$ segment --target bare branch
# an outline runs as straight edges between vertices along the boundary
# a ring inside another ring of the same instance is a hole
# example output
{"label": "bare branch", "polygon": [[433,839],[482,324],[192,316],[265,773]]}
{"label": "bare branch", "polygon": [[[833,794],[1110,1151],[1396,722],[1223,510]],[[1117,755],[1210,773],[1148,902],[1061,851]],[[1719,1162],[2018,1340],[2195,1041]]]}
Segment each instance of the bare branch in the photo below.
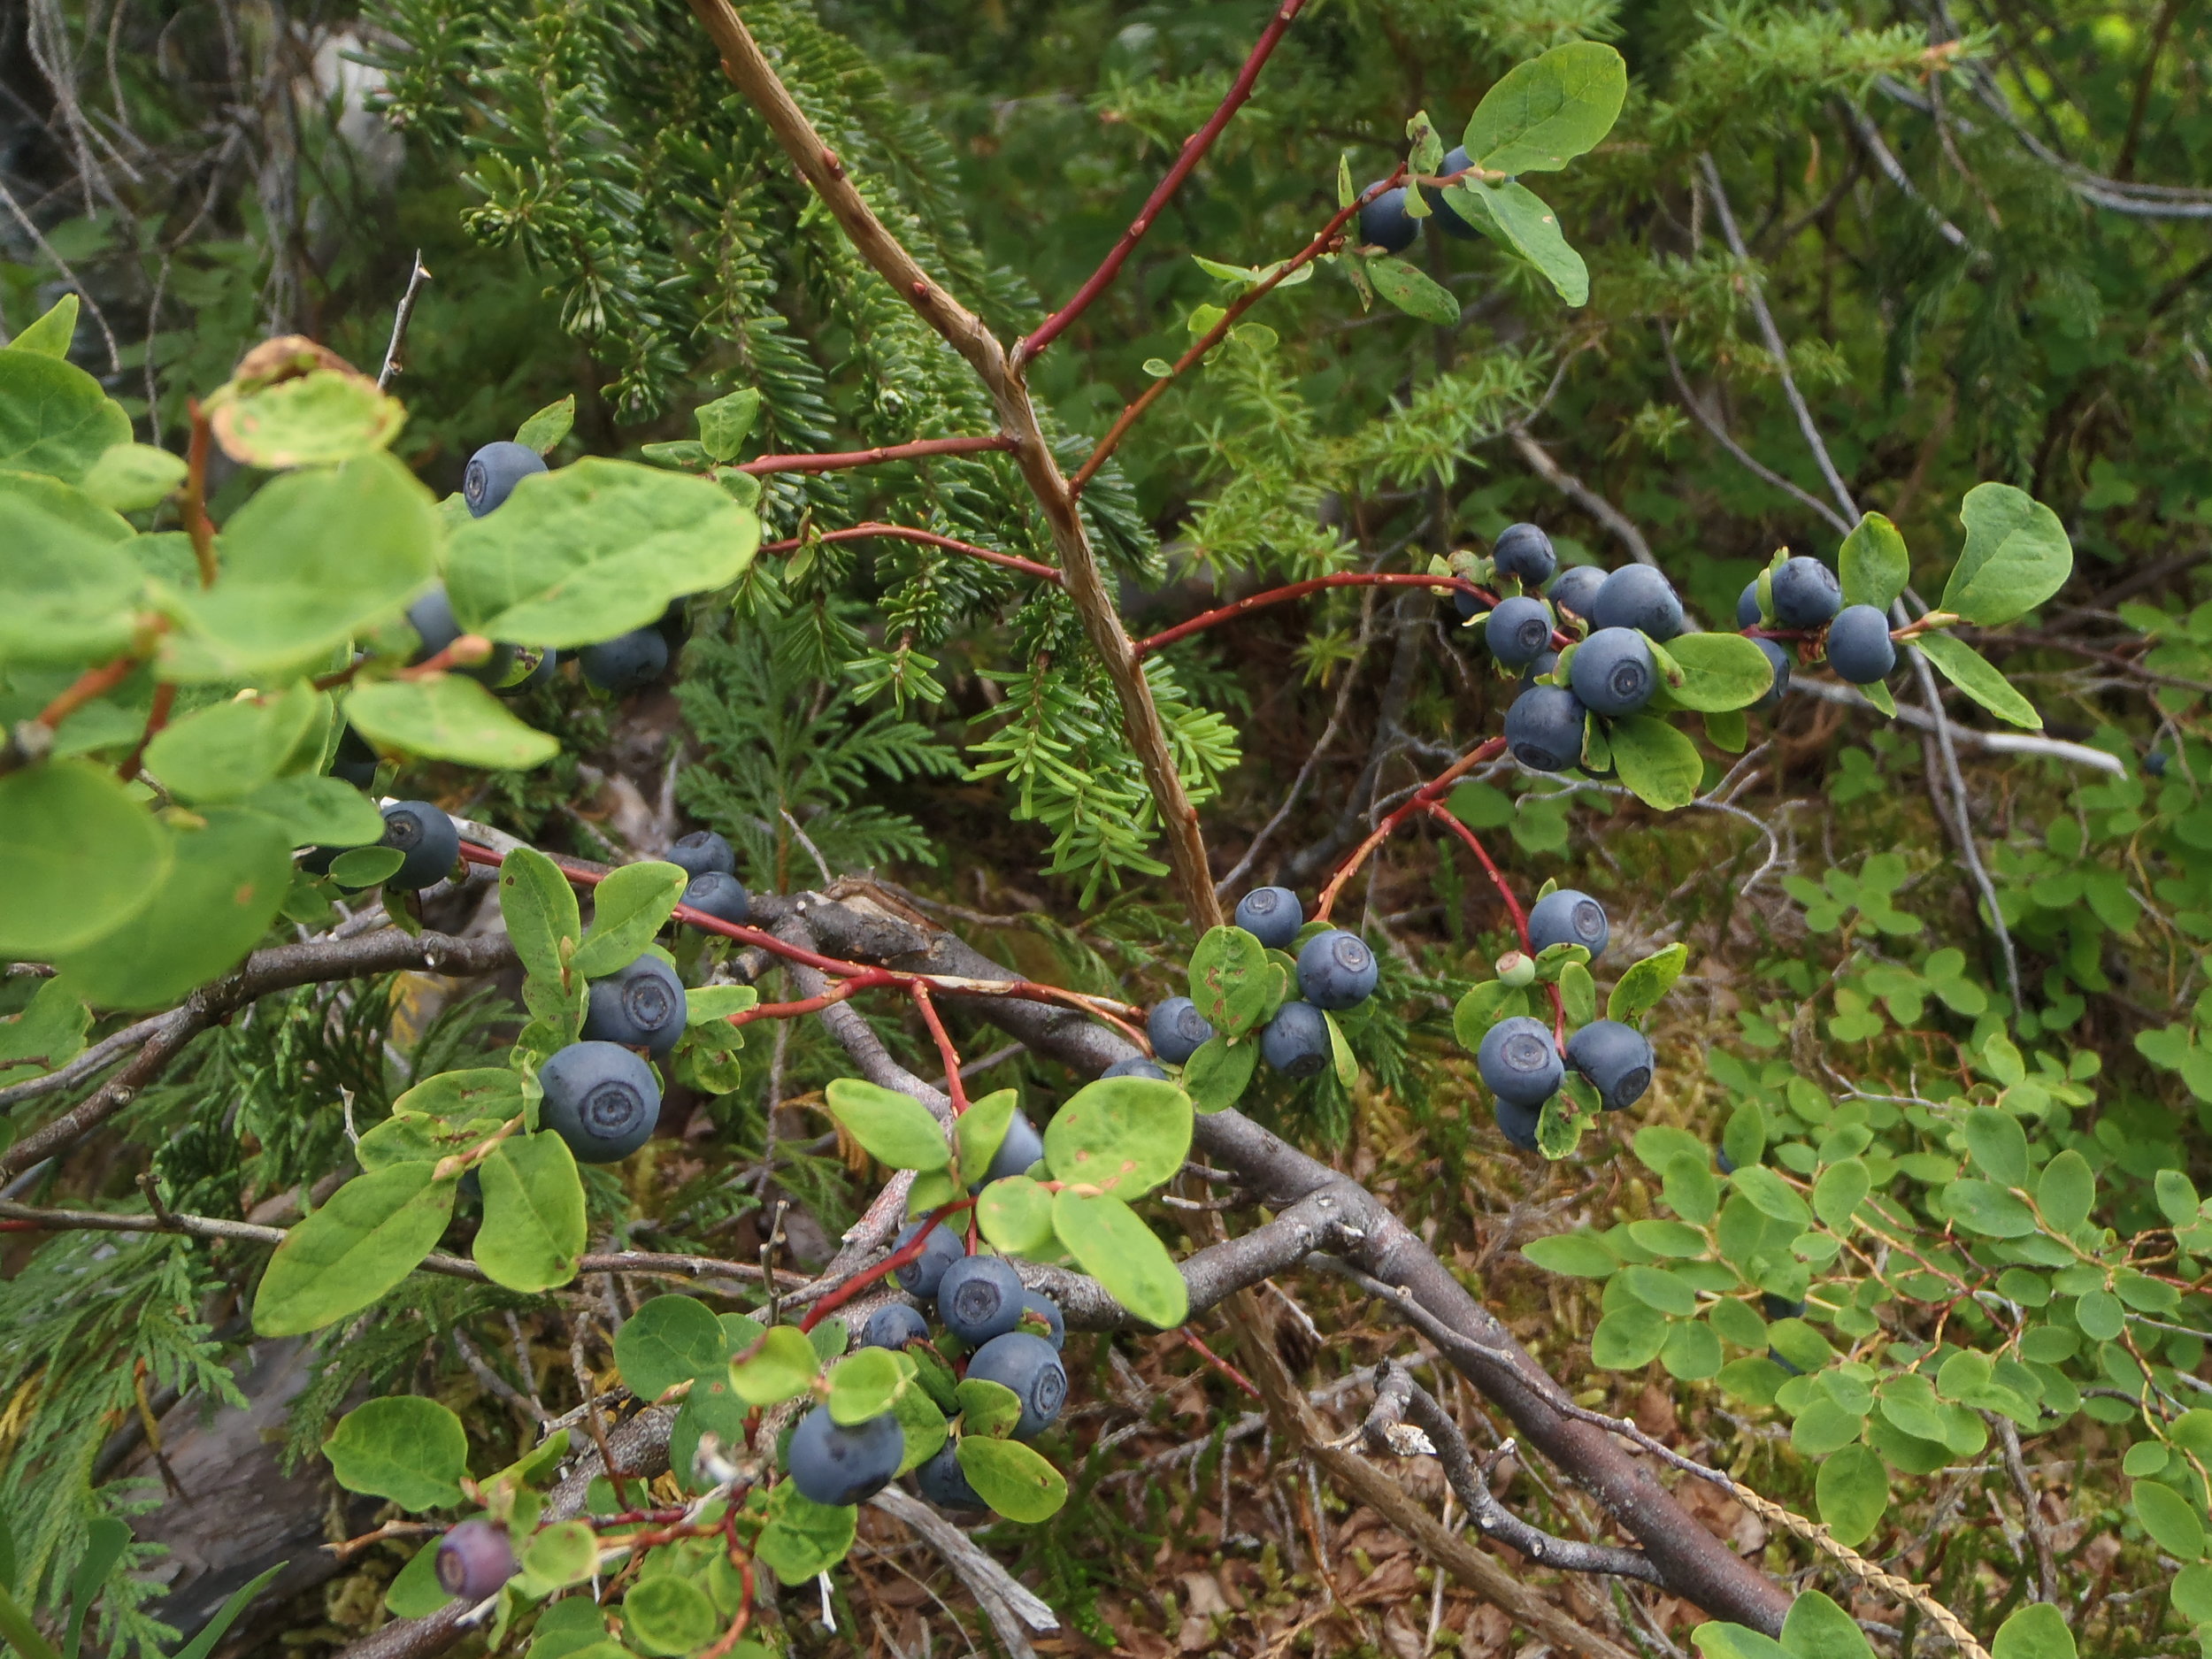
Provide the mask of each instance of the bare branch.
{"label": "bare branch", "polygon": [[413,255],[408,281],[396,311],[392,330],[376,383],[380,390],[386,390],[401,370],[401,355],[420,289],[432,280],[419,249]]}

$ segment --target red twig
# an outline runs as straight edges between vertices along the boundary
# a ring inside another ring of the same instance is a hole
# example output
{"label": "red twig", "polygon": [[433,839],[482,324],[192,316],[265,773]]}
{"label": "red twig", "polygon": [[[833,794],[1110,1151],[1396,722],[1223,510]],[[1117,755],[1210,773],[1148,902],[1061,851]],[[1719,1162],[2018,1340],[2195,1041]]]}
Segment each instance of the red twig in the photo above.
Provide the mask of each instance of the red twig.
{"label": "red twig", "polygon": [[960,1199],[931,1210],[925,1224],[918,1227],[910,1241],[870,1268],[857,1274],[817,1302],[801,1321],[801,1332],[810,1332],[832,1311],[855,1298],[859,1293],[903,1266],[918,1259],[927,1246],[931,1227],[954,1212],[972,1208],[973,1199]]}
{"label": "red twig", "polygon": [[488,660],[496,648],[488,637],[473,634],[465,634],[453,640],[449,645],[421,662],[396,670],[393,678],[403,680],[418,680],[436,677],[456,668],[476,665]]}
{"label": "red twig", "polygon": [[180,503],[180,512],[194,550],[203,587],[212,587],[219,572],[214,551],[214,530],[206,512],[206,475],[211,440],[211,428],[196,398],[188,401],[190,426],[186,487]]}
{"label": "red twig", "polygon": [[701,1659],[725,1659],[749,1627],[754,1597],[755,1583],[750,1558],[742,1549],[734,1529],[736,1510],[733,1507],[724,1521],[723,1529],[726,1537],[729,1560],[740,1573],[741,1583],[741,1605],[725,1634],[702,1654]]}
{"label": "red twig", "polygon": [[1062,333],[1110,286],[1159,214],[1250,95],[1263,65],[1304,4],[1304,0],[1282,0],[1219,106],[1202,127],[1187,140],[1177,161],[1101,265],[1064,306],[1016,347],[1011,364],[1017,373]]}
{"label": "red twig", "polygon": [[935,456],[1010,450],[1017,447],[1014,439],[999,434],[930,439],[849,452],[762,456],[735,467],[734,471],[754,474],[826,472]]}
{"label": "red twig", "polygon": [[139,739],[119,769],[118,779],[127,783],[136,778],[142,770],[144,755],[151,741],[166,726],[173,710],[177,692],[175,684],[163,683],[155,688],[145,726]]}
{"label": "red twig", "polygon": [[1321,892],[1312,919],[1328,920],[1335,899],[1348,879],[1402,823],[1442,797],[1457,780],[1476,767],[1495,757],[1506,747],[1502,736],[1486,740],[1425,786],[1382,820],[1368,837],[1340,864]]}
{"label": "red twig", "polygon": [[1179,1333],[1187,1345],[1209,1365],[1219,1372],[1249,1397],[1257,1400],[1263,1398],[1256,1386],[1235,1367],[1218,1356],[1187,1325],[1180,1329]]}
{"label": "red twig", "polygon": [[886,973],[870,973],[842,980],[821,995],[791,1002],[759,1004],[727,1016],[727,1023],[734,1027],[761,1019],[795,1018],[814,1013],[848,999],[858,991],[895,982]]}
{"label": "red twig", "polygon": [[127,677],[140,659],[127,654],[84,672],[45,706],[35,718],[37,724],[52,731],[80,707],[108,692]]}
{"label": "red twig", "polygon": [[1336,588],[1377,586],[1425,587],[1441,591],[1465,592],[1494,607],[1496,596],[1459,577],[1407,573],[1341,572],[1259,593],[1202,613],[1164,631],[1135,641],[1133,650],[1141,657],[1194,634],[1260,609],[1298,599],[1318,590]]}
{"label": "red twig", "polygon": [[1133,424],[1183,373],[1214,348],[1248,310],[1291,274],[1333,248],[1347,223],[1365,202],[1397,183],[1407,171],[1402,163],[1387,179],[1378,182],[1334,215],[1311,242],[1264,280],[1252,286],[1228,306],[1219,322],[1178,359],[1167,375],[1154,381],[1135,401],[1128,404],[1070,482],[1071,490],[1079,493],[1116,448]]}
{"label": "red twig", "polygon": [[[828,543],[881,537],[905,540],[955,551],[1056,584],[1062,580],[1060,571],[1048,565],[918,528],[872,521],[849,527],[814,533],[812,540]],[[796,551],[809,538],[794,537],[764,545],[759,550],[765,555]]]}
{"label": "red twig", "polygon": [[955,1117],[964,1115],[969,1103],[961,1073],[961,1060],[934,1005],[929,987],[926,982],[915,981],[910,987],[912,998],[937,1048],[947,1073],[947,1087]]}
{"label": "red twig", "polygon": [[[1438,801],[1428,803],[1429,814],[1455,832],[1474,853],[1502,899],[1516,928],[1523,953],[1533,955],[1526,915],[1504,878],[1475,833]],[[1555,1042],[1563,1052],[1565,1019],[1563,992],[1555,979],[1547,986],[1553,1006]]]}

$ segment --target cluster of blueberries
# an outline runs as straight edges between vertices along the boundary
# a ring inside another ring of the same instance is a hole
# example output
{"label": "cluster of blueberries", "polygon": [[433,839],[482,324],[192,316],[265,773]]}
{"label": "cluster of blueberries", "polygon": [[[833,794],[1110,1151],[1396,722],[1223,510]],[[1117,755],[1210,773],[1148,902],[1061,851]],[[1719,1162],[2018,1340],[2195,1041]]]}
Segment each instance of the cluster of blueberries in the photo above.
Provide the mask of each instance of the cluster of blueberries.
{"label": "cluster of blueberries", "polygon": [[[1324,1010],[1342,1011],[1363,1002],[1376,989],[1380,967],[1371,948],[1354,933],[1333,929],[1314,934],[1297,949],[1294,974],[1300,995],[1285,1002],[1261,1032],[1261,1056],[1272,1069],[1295,1080],[1314,1076],[1331,1062],[1333,1044]],[[1158,1003],[1148,1015],[1148,1033],[1156,1059],[1133,1057],[1109,1067],[1102,1076],[1168,1077],[1159,1063],[1183,1065],[1217,1033],[1188,996],[1175,996]],[[1235,907],[1233,922],[1270,950],[1288,953],[1306,923],[1302,903],[1294,893],[1282,887],[1264,887],[1248,893]]]}
{"label": "cluster of blueberries", "polygon": [[[1478,1064],[1480,1076],[1493,1094],[1494,1120],[1508,1141],[1525,1150],[1538,1151],[1537,1128],[1544,1106],[1559,1089],[1570,1066],[1587,1080],[1608,1111],[1625,1109],[1645,1094],[1654,1076],[1655,1055],[1647,1038],[1632,1025],[1608,1018],[1581,1025],[1566,1041],[1563,1054],[1548,1025],[1527,1016],[1514,1016],[1493,1025],[1479,1046]],[[1594,964],[1609,943],[1609,922],[1601,905],[1591,896],[1572,889],[1557,889],[1540,899],[1528,916],[1529,949],[1536,954],[1558,944],[1582,946]]]}
{"label": "cluster of blueberries", "polygon": [[[1500,533],[1491,557],[1499,579],[1511,579],[1523,591],[1501,598],[1482,623],[1485,643],[1499,665],[1521,673],[1521,688],[1507,712],[1503,734],[1515,758],[1530,769],[1555,773],[1582,765],[1587,716],[1621,719],[1648,705],[1662,682],[1651,647],[1676,638],[1685,629],[1683,605],[1664,576],[1652,566],[1634,563],[1609,572],[1587,565],[1560,568],[1551,539],[1538,525],[1517,522]],[[1873,605],[1842,606],[1838,577],[1818,559],[1799,555],[1786,559],[1770,578],[1771,618],[1761,610],[1758,579],[1746,587],[1737,606],[1740,628],[1773,626],[1819,639],[1838,676],[1855,685],[1879,680],[1894,668],[1895,652],[1886,617]],[[1773,639],[1753,636],[1772,669],[1772,685],[1755,707],[1770,710],[1788,691],[1793,655]],[[1463,621],[1480,614],[1481,601],[1462,592],[1454,598]],[[1564,684],[1554,683],[1563,649],[1573,644]]]}
{"label": "cluster of blueberries", "polygon": [[[1010,1390],[1020,1405],[1013,1437],[1032,1440],[1056,1421],[1068,1395],[1068,1379],[1060,1355],[1065,1333],[1062,1311],[1050,1299],[1025,1286],[1012,1263],[1000,1255],[970,1254],[959,1232],[926,1219],[911,1223],[896,1236],[895,1253],[918,1245],[918,1254],[895,1271],[901,1289],[934,1308],[942,1332],[933,1344],[929,1322],[913,1302],[892,1302],[879,1306],[860,1327],[858,1345],[902,1351],[922,1343],[941,1358],[966,1355],[965,1379],[995,1382]],[[787,1473],[802,1496],[829,1506],[864,1502],[895,1478],[904,1455],[904,1436],[893,1411],[855,1425],[838,1425],[826,1406],[818,1406],[797,1424],[785,1453]],[[987,1509],[960,1468],[956,1442],[950,1440],[913,1471],[921,1495],[942,1508],[974,1511]],[[987,1172],[970,1190],[1026,1171],[1044,1156],[1041,1138],[1027,1117],[1017,1111]]]}
{"label": "cluster of blueberries", "polygon": [[[1394,254],[1404,251],[1419,237],[1420,222],[1407,212],[1405,187],[1400,185],[1374,196],[1362,204],[1357,219],[1362,243]],[[1434,192],[1438,210],[1433,216],[1440,230],[1460,240],[1477,240],[1481,234],[1463,217],[1441,192]],[[1455,174],[1467,170],[1472,163],[1463,145],[1450,151],[1441,164],[1443,175]]]}

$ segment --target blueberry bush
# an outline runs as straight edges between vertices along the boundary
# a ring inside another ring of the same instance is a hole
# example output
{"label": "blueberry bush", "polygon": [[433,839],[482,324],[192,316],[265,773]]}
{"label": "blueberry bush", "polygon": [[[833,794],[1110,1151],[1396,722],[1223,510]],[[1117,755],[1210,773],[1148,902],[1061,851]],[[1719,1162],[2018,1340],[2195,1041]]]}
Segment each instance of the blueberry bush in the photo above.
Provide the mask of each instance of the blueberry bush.
{"label": "blueberry bush", "polygon": [[[2189,22],[2037,23],[2029,68],[2007,35],[1783,12],[1439,19],[1414,10],[1132,12],[1090,62],[1033,18],[1016,45],[949,40],[941,19],[712,1],[494,15],[443,0],[388,0],[340,43],[374,107],[305,110],[319,219],[269,183],[167,235],[144,168],[93,159],[72,73],[39,60],[88,211],[36,221],[0,274],[0,1099],[2,1638],[25,1659],[306,1647],[419,1659],[468,1641],[547,1659],[759,1659],[899,1643],[879,1571],[918,1540],[1008,1659],[1060,1641],[1157,1651],[1507,1649],[1509,1630],[1584,1655],[2163,1655],[2212,1643],[2210,1035],[2212,764],[2197,504],[2203,260],[2175,251],[2212,202],[2131,174],[2191,165]],[[269,1470],[314,1483],[306,1531],[164,1596],[193,1425],[263,1409],[257,1366],[296,1356]],[[1037,185],[1067,111],[984,107],[993,88],[1057,88],[1080,65],[1101,129],[1174,159]],[[346,216],[384,189],[440,241],[373,303],[314,236],[380,242]],[[2126,137],[2103,173],[2069,157],[2101,127],[2047,101],[2063,60]],[[404,155],[380,188],[337,177],[356,113]],[[1423,50],[1456,42],[1448,82],[1368,97]],[[118,110],[180,120],[195,93],[114,81]],[[1926,127],[1901,161],[1878,118]],[[1185,1552],[1181,1594],[1138,1582]]]}

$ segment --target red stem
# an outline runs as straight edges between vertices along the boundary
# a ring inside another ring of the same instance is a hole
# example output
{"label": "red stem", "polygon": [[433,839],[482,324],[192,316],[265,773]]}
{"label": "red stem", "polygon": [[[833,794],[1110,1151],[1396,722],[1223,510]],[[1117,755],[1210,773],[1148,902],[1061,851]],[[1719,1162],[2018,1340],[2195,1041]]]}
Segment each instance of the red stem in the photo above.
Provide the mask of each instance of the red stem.
{"label": "red stem", "polygon": [[1502,736],[1486,740],[1425,786],[1381,821],[1371,833],[1343,861],[1323,888],[1311,920],[1328,920],[1335,899],[1348,879],[1402,823],[1442,797],[1455,782],[1476,767],[1495,757],[1506,747]]}
{"label": "red stem", "polygon": [[895,982],[888,973],[871,972],[843,980],[821,995],[796,1001],[757,1005],[726,1017],[728,1025],[737,1027],[760,1019],[795,1018],[816,1012],[846,1000],[860,990],[876,987]]}
{"label": "red stem", "polygon": [[1494,606],[1497,602],[1494,595],[1459,577],[1402,573],[1344,572],[1295,583],[1254,595],[1202,614],[1175,626],[1133,642],[1133,650],[1139,657],[1194,634],[1239,618],[1253,611],[1298,599],[1316,591],[1337,588],[1379,586],[1424,587],[1440,590],[1466,592]]}
{"label": "red stem", "polygon": [[99,667],[86,671],[47,704],[35,718],[36,723],[52,730],[83,704],[105,694],[125,680],[136,665],[139,658],[125,654]]}
{"label": "red stem", "polygon": [[903,1266],[919,1258],[926,1247],[931,1227],[956,1211],[972,1208],[973,1199],[962,1199],[947,1203],[931,1211],[923,1225],[918,1227],[910,1241],[870,1268],[858,1274],[817,1302],[803,1319],[799,1329],[809,1333],[832,1311],[855,1298],[861,1291]]}
{"label": "red stem", "polygon": [[1249,97],[1263,65],[1304,4],[1304,0],[1283,0],[1271,21],[1258,39],[1227,94],[1207,123],[1187,140],[1179,157],[1108,256],[1066,304],[1016,348],[1011,364],[1017,373],[1064,331],[1113,281],[1137,245],[1225,127]]}
{"label": "red stem", "polygon": [[[811,539],[822,542],[839,542],[879,537],[906,540],[958,552],[1018,572],[1056,583],[1062,580],[1060,572],[1051,565],[917,528],[872,521],[846,528],[815,533]],[[795,537],[763,545],[759,551],[764,554],[780,554],[797,550],[809,538]]]}
{"label": "red stem", "polygon": [[1264,280],[1254,285],[1230,304],[1217,324],[1180,357],[1166,376],[1154,381],[1135,401],[1128,404],[1069,484],[1071,491],[1079,494],[1117,447],[1133,425],[1184,373],[1214,348],[1244,313],[1291,274],[1331,249],[1344,227],[1365,202],[1396,184],[1406,173],[1402,162],[1388,178],[1375,184],[1335,214],[1315,239]]}
{"label": "red stem", "polygon": [[[1430,803],[1429,813],[1458,834],[1482,864],[1502,899],[1514,923],[1523,953],[1533,955],[1525,914],[1500,872],[1474,833],[1440,803]],[[1563,1054],[1564,1036],[1563,995],[1555,979],[1547,986],[1554,1009],[1554,1041]]]}
{"label": "red stem", "polygon": [[999,434],[930,439],[849,452],[762,456],[731,469],[750,474],[826,472],[934,456],[1010,450],[1018,446],[1013,439]]}
{"label": "red stem", "polygon": [[946,1070],[948,1091],[955,1117],[964,1115],[969,1104],[961,1071],[960,1057],[934,1006],[929,986],[918,980],[910,986],[911,995],[935,1044]]}
{"label": "red stem", "polygon": [[188,454],[188,477],[180,504],[181,516],[191,542],[203,587],[212,587],[219,574],[214,550],[214,530],[206,512],[206,475],[211,434],[210,426],[196,398],[187,401],[191,427]]}
{"label": "red stem", "polygon": [[1216,1354],[1187,1326],[1183,1326],[1179,1333],[1185,1341],[1209,1365],[1218,1371],[1249,1397],[1259,1401],[1262,1397],[1256,1386],[1236,1368]]}
{"label": "red stem", "polygon": [[141,736],[118,772],[119,780],[127,783],[135,779],[142,770],[144,754],[151,741],[165,728],[170,718],[177,693],[177,687],[170,682],[156,687],[146,723]]}

